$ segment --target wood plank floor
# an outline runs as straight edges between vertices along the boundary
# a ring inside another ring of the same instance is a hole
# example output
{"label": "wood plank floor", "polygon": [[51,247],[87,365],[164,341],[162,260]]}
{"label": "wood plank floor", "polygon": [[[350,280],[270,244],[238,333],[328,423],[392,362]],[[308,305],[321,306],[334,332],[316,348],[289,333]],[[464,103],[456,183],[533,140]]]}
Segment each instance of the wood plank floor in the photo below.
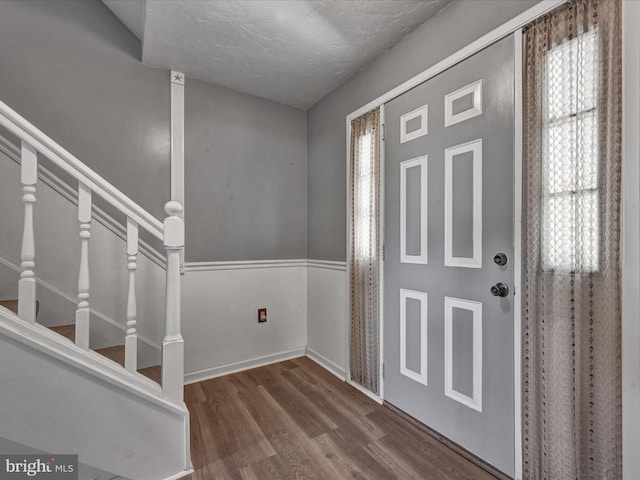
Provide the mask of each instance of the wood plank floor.
{"label": "wood plank floor", "polygon": [[185,386],[185,399],[191,415],[191,450],[195,473],[186,478],[193,480],[297,480],[382,479],[485,480],[493,477],[421,431],[388,409],[377,404],[306,357],[296,359]]}

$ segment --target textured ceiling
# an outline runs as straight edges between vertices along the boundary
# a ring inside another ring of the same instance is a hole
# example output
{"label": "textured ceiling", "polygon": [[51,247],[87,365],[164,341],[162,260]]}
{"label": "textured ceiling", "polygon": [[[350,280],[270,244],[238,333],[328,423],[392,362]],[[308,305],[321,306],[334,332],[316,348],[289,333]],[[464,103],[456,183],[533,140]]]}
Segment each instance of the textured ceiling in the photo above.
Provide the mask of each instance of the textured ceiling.
{"label": "textured ceiling", "polygon": [[187,0],[177,1],[147,0],[143,45],[143,63],[184,72],[187,76],[304,109],[311,106],[350,77],[378,55],[394,45],[405,35],[443,8],[450,0]]}

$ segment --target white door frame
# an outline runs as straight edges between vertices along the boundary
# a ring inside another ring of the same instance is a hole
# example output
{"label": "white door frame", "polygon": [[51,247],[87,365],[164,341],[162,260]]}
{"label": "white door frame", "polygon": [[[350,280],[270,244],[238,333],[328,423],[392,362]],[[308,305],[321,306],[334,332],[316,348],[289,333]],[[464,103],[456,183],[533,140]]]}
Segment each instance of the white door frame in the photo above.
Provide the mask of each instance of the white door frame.
{"label": "white door frame", "polygon": [[[350,369],[350,314],[351,308],[349,291],[350,273],[350,237],[351,213],[350,190],[351,179],[349,164],[351,152],[351,121],[377,107],[384,108],[384,104],[392,100],[513,33],[515,38],[515,120],[514,163],[514,286],[515,292],[520,292],[521,250],[521,198],[522,154],[522,27],[565,2],[567,0],[544,0],[429,68],[349,114],[346,118],[346,181],[347,203],[346,207],[347,229],[347,263],[346,267],[347,277],[345,368],[347,382],[381,404],[384,400],[384,383],[383,372],[384,358],[383,345],[384,331],[383,292],[384,288],[383,277],[384,265],[381,269],[380,286],[381,297],[380,324],[380,397],[351,380]],[[521,410],[521,371],[520,367],[521,337],[520,327],[521,309],[518,300],[514,304],[514,412],[515,416],[514,431],[514,451],[515,479],[520,480],[522,473]],[[384,172],[384,141],[381,152],[381,171]],[[381,198],[385,198],[382,189]],[[384,227],[380,234],[384,236]]]}
{"label": "white door frame", "polygon": [[640,457],[637,452],[640,445],[640,323],[637,318],[640,307],[640,215],[640,54],[640,2],[632,1],[623,1],[622,15],[623,19],[623,126],[622,197],[622,346],[623,470],[623,478],[630,479],[637,475],[640,470]]}
{"label": "white door frame", "polygon": [[522,238],[522,195],[523,161],[523,34],[521,28],[514,32],[515,47],[514,56],[514,85],[515,89],[514,102],[515,137],[514,142],[514,268],[514,419],[514,478],[518,480],[522,479],[522,439],[521,366],[521,344],[522,310],[521,306]]}
{"label": "white door frame", "polygon": [[380,372],[379,370],[380,399],[384,400],[384,302],[384,291],[385,285],[384,280],[385,258],[385,207],[386,203],[385,188],[385,174],[386,170],[385,153],[386,129],[385,118],[385,106],[383,103],[380,107],[380,120],[382,131],[380,146],[380,237],[381,241],[380,250],[380,255],[381,259],[379,273],[379,356]]}

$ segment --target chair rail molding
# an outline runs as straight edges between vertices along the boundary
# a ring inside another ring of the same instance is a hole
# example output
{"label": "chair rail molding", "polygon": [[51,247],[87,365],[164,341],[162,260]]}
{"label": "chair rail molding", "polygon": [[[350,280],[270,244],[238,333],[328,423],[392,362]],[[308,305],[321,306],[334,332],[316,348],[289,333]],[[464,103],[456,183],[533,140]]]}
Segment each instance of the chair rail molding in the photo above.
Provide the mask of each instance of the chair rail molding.
{"label": "chair rail molding", "polygon": [[333,270],[346,271],[346,262],[342,261],[335,261],[308,259],[278,259],[276,260],[257,260],[235,261],[221,261],[199,262],[185,262],[184,267],[185,272],[249,269],[266,268],[280,268],[303,267],[319,268]]}

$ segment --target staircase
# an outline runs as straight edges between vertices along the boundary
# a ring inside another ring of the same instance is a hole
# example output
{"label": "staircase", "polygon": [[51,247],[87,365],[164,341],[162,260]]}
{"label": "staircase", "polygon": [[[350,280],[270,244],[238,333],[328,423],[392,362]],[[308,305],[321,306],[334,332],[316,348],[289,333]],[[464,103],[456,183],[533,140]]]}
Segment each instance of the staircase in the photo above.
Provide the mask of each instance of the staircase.
{"label": "staircase", "polygon": [[[20,276],[17,287],[18,297],[0,301],[0,384],[13,387],[0,389],[0,437],[41,451],[78,454],[81,463],[136,480],[178,479],[190,473],[188,412],[183,401],[184,347],[180,329],[180,254],[184,244],[184,229],[179,202],[170,202],[164,207],[168,216],[162,223],[6,105],[0,101],[0,126],[20,140],[20,179],[22,195],[15,200],[22,203],[23,217],[19,264]],[[76,182],[77,216],[79,242],[77,280],[77,302],[74,318],[56,319],[58,326],[46,327],[38,323],[39,303],[34,220],[37,201],[39,163],[43,158]],[[93,197],[98,197],[119,215],[126,228],[125,240],[127,288],[125,333],[122,342],[91,350],[92,319],[89,255],[91,240]],[[163,243],[166,253],[164,337],[162,343],[161,364],[138,369],[138,347],[136,281],[140,229]]]}
{"label": "staircase", "polygon": [[[125,365],[125,345],[114,345],[94,350],[95,352],[124,367]],[[71,324],[51,327],[49,329],[74,343],[75,343],[75,325]],[[137,370],[139,373],[152,380],[158,383],[161,383],[161,366],[157,365]],[[0,301],[0,305],[12,311],[17,315],[18,313],[18,299],[4,300]],[[36,319],[39,311],[39,302],[36,302]]]}

